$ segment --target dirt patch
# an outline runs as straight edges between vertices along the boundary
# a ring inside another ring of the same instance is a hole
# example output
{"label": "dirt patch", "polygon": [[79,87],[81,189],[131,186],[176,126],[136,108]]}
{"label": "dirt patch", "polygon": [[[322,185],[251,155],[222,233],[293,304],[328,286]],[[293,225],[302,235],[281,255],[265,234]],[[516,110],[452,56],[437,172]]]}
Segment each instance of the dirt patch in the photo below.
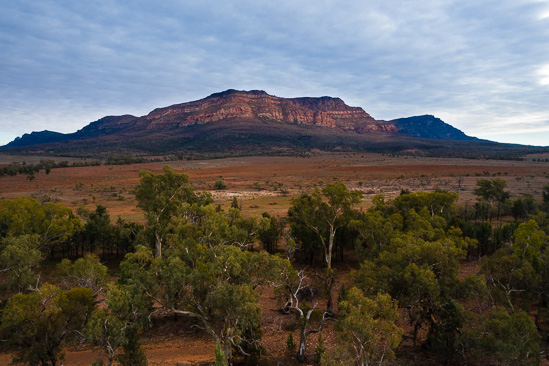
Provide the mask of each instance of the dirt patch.
{"label": "dirt patch", "polygon": [[[547,183],[549,176],[549,163],[536,161],[513,161],[450,159],[417,157],[395,157],[378,154],[331,154],[316,154],[310,158],[288,157],[247,157],[200,161],[182,161],[114,166],[82,167],[53,169],[48,176],[42,170],[32,182],[24,175],[0,178],[0,198],[11,198],[22,195],[31,195],[44,200],[58,200],[74,208],[82,206],[93,210],[98,203],[106,206],[113,218],[120,216],[125,219],[137,221],[143,220],[143,215],[137,208],[132,191],[139,180],[139,171],[145,169],[161,174],[163,165],[171,165],[178,172],[184,172],[188,174],[197,190],[205,190],[212,193],[216,203],[228,208],[234,197],[240,199],[245,214],[254,215],[266,211],[279,215],[286,214],[291,198],[327,183],[344,182],[349,188],[361,190],[364,194],[363,207],[367,207],[375,194],[383,194],[388,198],[396,197],[403,188],[412,191],[431,191],[437,188],[460,193],[460,205],[474,204],[475,198],[472,193],[478,179],[492,179],[496,177],[506,180],[512,198],[528,193],[540,199],[543,185]],[[227,185],[227,190],[214,190],[214,183],[221,178]]]}

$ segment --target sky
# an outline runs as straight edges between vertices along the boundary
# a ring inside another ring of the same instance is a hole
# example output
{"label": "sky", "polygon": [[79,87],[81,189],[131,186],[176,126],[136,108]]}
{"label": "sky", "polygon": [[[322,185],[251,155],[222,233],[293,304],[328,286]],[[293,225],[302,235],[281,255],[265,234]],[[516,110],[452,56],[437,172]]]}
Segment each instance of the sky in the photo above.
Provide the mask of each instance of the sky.
{"label": "sky", "polygon": [[25,133],[47,130],[69,133],[107,115],[145,115],[155,108],[196,100],[227,89],[260,90],[281,97],[340,96],[348,105],[361,107],[375,118],[385,120],[431,113],[469,135],[494,141],[549,146],[549,0],[337,0],[276,0],[193,0],[133,1],[111,0],[64,1],[60,0],[0,0],[0,146]]}

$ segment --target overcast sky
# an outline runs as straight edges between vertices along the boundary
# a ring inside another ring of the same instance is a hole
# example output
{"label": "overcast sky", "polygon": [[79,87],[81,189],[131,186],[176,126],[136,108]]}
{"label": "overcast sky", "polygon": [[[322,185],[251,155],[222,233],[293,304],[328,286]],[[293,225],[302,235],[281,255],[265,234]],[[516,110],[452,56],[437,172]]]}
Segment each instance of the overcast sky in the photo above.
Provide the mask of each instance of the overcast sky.
{"label": "overcast sky", "polygon": [[68,0],[0,0],[0,145],[22,134],[46,129],[61,132],[73,132],[106,115],[132,114],[140,117],[155,108],[199,99],[228,88],[243,90],[259,89],[280,97],[326,96],[341,97],[348,105],[361,107],[377,119],[391,119],[431,113],[470,135],[497,141],[549,146],[549,0],[445,0],[273,1],[251,0],[216,1]]}

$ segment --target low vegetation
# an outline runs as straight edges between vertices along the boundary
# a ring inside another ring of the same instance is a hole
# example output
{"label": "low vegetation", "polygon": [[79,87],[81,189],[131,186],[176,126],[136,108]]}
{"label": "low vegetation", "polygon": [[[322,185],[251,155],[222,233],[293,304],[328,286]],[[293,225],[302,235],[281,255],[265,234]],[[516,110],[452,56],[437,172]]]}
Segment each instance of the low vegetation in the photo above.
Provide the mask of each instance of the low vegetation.
{"label": "low vegetation", "polygon": [[[96,353],[96,364],[147,365],[141,334],[157,326],[159,319],[176,322],[181,319],[210,338],[215,365],[298,363],[330,365],[414,364],[406,358],[401,344],[407,343],[407,352],[417,352],[440,363],[460,365],[539,365],[549,326],[549,185],[545,185],[541,197],[524,196],[511,200],[504,180],[497,178],[478,179],[474,193],[477,199],[473,206],[457,207],[458,193],[439,190],[412,193],[404,189],[394,200],[376,194],[367,210],[357,208],[363,194],[336,181],[293,198],[285,218],[272,215],[246,216],[236,197],[227,209],[214,205],[211,193],[195,191],[188,176],[166,166],[161,174],[141,170],[134,193],[138,209],[144,213],[145,224],[111,219],[106,206],[98,204],[94,210],[81,209],[76,212],[60,203],[40,201],[29,196],[0,200],[0,269],[2,273],[0,313],[0,347],[17,362],[30,365],[60,365],[69,346],[84,343]],[[276,298],[279,316],[288,319],[289,328],[281,329],[281,345],[288,353],[284,360],[272,358],[262,341],[264,330],[260,300],[267,290]],[[340,274],[338,266],[345,261],[354,269]],[[477,269],[465,274],[464,265]],[[327,337],[327,328],[336,336]],[[318,342],[311,347],[313,334]]]}

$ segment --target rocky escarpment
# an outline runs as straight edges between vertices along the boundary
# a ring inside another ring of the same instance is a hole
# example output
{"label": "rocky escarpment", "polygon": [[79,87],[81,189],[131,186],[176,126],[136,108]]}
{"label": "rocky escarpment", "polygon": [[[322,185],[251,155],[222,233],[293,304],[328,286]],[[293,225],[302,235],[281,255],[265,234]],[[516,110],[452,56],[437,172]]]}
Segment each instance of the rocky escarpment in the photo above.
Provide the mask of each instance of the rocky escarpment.
{"label": "rocky escarpment", "polygon": [[312,98],[282,98],[270,95],[263,91],[243,91],[229,90],[224,92],[213,94],[208,97],[198,101],[174,105],[168,107],[156,109],[142,119],[139,123],[141,127],[151,130],[162,128],[171,129],[196,124],[201,124],[223,120],[236,119],[253,119],[334,128],[361,133],[374,132],[393,133],[397,131],[393,124],[375,120],[361,108],[347,106],[341,99],[328,97]]}
{"label": "rocky escarpment", "polygon": [[1,149],[7,152],[47,153],[64,154],[70,156],[94,156],[98,154],[120,153],[139,154],[171,154],[177,152],[222,153],[260,153],[299,150],[376,151],[381,152],[416,151],[470,150],[462,144],[457,148],[449,144],[448,140],[470,141],[475,140],[433,116],[413,117],[390,121],[376,120],[361,108],[348,106],[340,98],[326,97],[281,98],[262,91],[239,91],[230,89],[199,100],[156,109],[142,117],[127,115],[105,117],[86,126],[72,134],[61,134],[49,131],[33,132],[15,140]]}

